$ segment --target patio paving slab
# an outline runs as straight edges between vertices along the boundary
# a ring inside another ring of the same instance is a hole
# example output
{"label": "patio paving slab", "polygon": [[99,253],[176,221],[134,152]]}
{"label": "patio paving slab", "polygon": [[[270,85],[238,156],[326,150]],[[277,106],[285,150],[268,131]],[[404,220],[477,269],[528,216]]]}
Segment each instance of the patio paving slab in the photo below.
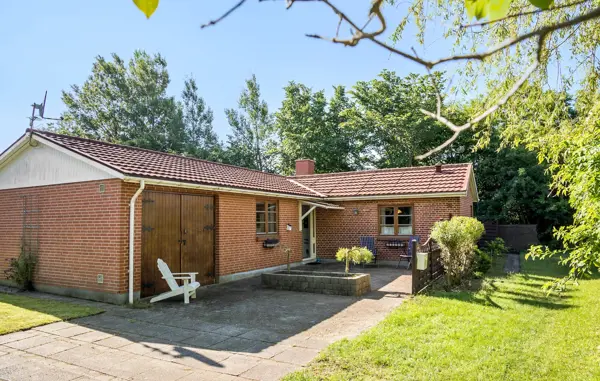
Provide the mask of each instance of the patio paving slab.
{"label": "patio paving slab", "polygon": [[252,330],[251,328],[244,327],[232,325],[227,325],[214,331],[214,333],[229,336],[238,336],[246,333]]}
{"label": "patio paving slab", "polygon": [[251,356],[258,357],[266,359],[269,359],[286,350],[292,348],[292,346],[285,344],[279,343],[264,347],[266,346],[262,342],[261,343],[247,349],[245,351],[246,354]]}
{"label": "patio paving slab", "polygon": [[45,332],[52,332],[64,329],[67,328],[76,327],[79,325],[67,322],[55,322],[57,323],[53,323],[36,327],[32,329],[35,330]]}
{"label": "patio paving slab", "polygon": [[232,356],[221,362],[221,366],[217,367],[211,367],[213,371],[224,373],[232,375],[239,375],[247,371],[257,365],[260,361],[259,359],[243,355],[237,354]]}
{"label": "patio paving slab", "polygon": [[112,334],[105,332],[93,330],[89,330],[91,331],[78,335],[70,337],[74,340],[75,340],[92,343],[93,342],[99,341],[113,336]]}
{"label": "patio paving slab", "polygon": [[199,332],[197,335],[189,339],[183,340],[183,343],[192,345],[197,347],[204,348],[208,348],[216,344],[224,341],[230,338],[229,336],[221,335],[213,333],[205,332]]}
{"label": "patio paving slab", "polygon": [[263,346],[267,344],[252,340],[246,339],[239,337],[231,337],[210,347],[211,349],[218,350],[222,350],[236,352],[240,352],[245,351],[250,348],[259,346],[262,344]]}
{"label": "patio paving slab", "polygon": [[248,332],[240,336],[241,338],[253,340],[258,340],[267,342],[276,343],[290,336],[288,335],[272,331],[259,329],[255,329]]}
{"label": "patio paving slab", "polygon": [[283,363],[270,360],[263,360],[254,367],[243,373],[242,374],[243,377],[253,380],[264,381],[275,381],[280,379],[287,374],[295,371],[301,368],[300,366],[296,365]]}
{"label": "patio paving slab", "polygon": [[35,336],[40,335],[40,332],[32,330],[27,330],[29,331],[20,331],[7,334],[0,336],[0,345],[5,345],[11,342],[22,340]]}
{"label": "patio paving slab", "polygon": [[297,347],[293,347],[273,357],[273,360],[304,366],[314,359],[318,354],[319,350],[307,348]]}
{"label": "patio paving slab", "polygon": [[195,371],[188,367],[182,366],[178,364],[166,362],[158,360],[151,360],[145,364],[145,371],[132,377],[132,380],[137,381],[173,381],[178,380],[193,373]]}
{"label": "patio paving slab", "polygon": [[[280,291],[261,288],[260,278],[251,278],[236,282],[204,288],[198,291],[198,298],[185,305],[180,301],[166,301],[141,310],[38,293],[30,293],[34,297],[81,303],[102,308],[106,313],[65,322],[54,323],[28,330],[0,336],[0,380],[80,380],[112,381],[127,380],[190,381],[275,380],[306,365],[327,345],[342,338],[355,336],[376,324],[392,310],[402,303],[410,286],[410,278],[407,271],[383,267],[364,270],[372,274],[373,291],[361,298]],[[342,270],[342,266],[319,265],[308,268],[313,271],[331,271]]]}
{"label": "patio paving slab", "polygon": [[42,335],[38,335],[24,339],[10,342],[5,344],[8,347],[15,349],[24,350],[41,345],[43,345],[54,341],[53,337]]}
{"label": "patio paving slab", "polygon": [[88,328],[81,326],[75,326],[73,327],[72,327],[61,329],[51,332],[53,334],[58,335],[64,337],[70,337],[87,333],[91,332],[92,331]]}
{"label": "patio paving slab", "polygon": [[35,354],[41,356],[50,356],[79,346],[80,345],[71,341],[61,340],[56,340],[56,339],[51,342],[27,349],[27,352]]}

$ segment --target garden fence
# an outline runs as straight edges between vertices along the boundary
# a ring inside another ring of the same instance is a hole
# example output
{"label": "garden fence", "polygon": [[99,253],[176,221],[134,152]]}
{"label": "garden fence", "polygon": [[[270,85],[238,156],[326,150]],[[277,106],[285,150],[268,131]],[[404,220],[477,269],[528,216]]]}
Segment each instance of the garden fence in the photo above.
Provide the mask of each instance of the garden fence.
{"label": "garden fence", "polygon": [[[428,257],[427,269],[421,270],[417,270],[416,255],[414,255],[412,269],[412,293],[416,294],[420,292],[430,285],[435,280],[444,275],[444,270],[441,261],[441,249],[433,240],[429,239],[425,245],[421,246],[421,252],[426,250]],[[418,244],[416,239],[409,244],[413,245],[412,249],[412,253],[417,253]]]}

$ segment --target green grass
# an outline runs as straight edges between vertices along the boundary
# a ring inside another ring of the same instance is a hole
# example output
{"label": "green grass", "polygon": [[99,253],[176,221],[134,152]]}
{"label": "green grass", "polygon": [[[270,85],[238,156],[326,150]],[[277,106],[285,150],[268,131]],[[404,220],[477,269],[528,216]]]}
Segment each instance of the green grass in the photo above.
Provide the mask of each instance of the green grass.
{"label": "green grass", "polygon": [[566,271],[551,261],[522,261],[523,273],[505,276],[498,270],[502,263],[486,278],[480,292],[433,292],[406,302],[375,327],[352,340],[343,340],[334,344],[324,351],[306,370],[289,375],[285,380],[536,380],[600,380],[600,278],[583,281],[560,296],[547,297],[541,287],[545,282],[564,275]]}
{"label": "green grass", "polygon": [[30,328],[54,322],[92,315],[103,312],[101,309],[74,304],[42,299],[13,294],[6,294],[0,293],[0,335]]}

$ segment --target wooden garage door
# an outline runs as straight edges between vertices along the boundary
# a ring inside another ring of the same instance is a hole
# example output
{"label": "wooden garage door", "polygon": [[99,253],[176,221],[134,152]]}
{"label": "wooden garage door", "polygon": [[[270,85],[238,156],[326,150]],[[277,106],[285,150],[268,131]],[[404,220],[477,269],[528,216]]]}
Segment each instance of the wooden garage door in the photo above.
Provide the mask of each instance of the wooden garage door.
{"label": "wooden garage door", "polygon": [[157,267],[157,259],[160,258],[168,264],[172,272],[198,272],[197,278],[202,285],[214,283],[214,200],[212,196],[200,196],[146,191],[143,196],[142,221],[142,297],[151,296],[168,291],[168,287]]}

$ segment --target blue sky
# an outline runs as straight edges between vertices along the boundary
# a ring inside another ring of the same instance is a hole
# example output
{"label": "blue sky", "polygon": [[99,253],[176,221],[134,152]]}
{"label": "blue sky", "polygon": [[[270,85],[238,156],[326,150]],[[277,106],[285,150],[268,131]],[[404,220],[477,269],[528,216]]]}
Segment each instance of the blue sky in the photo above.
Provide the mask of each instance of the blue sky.
{"label": "blue sky", "polygon": [[[45,0],[4,0],[0,10],[0,45],[2,56],[0,63],[0,152],[21,135],[27,127],[32,103],[41,101],[45,90],[49,90],[46,116],[59,116],[64,109],[60,92],[73,84],[83,84],[97,55],[108,57],[114,52],[124,58],[129,58],[135,49],[143,49],[150,53],[162,53],[167,60],[171,81],[168,93],[179,96],[185,78],[191,74],[196,78],[201,94],[215,113],[215,129],[223,139],[230,130],[222,110],[237,106],[237,100],[247,78],[256,73],[264,98],[274,112],[279,106],[283,96],[283,87],[292,80],[330,92],[332,85],[341,84],[350,86],[359,80],[371,80],[384,68],[395,70],[401,75],[423,71],[420,67],[398,57],[390,57],[389,53],[366,42],[355,48],[348,48],[304,37],[304,33],[333,34],[338,19],[322,3],[298,3],[287,12],[283,1],[261,2],[252,0],[220,25],[202,30],[199,25],[219,15],[236,0],[161,0],[158,10],[149,21],[135,7],[131,0],[86,1],[76,0],[49,1]],[[345,0],[336,2],[351,15],[365,17],[370,0]],[[422,53],[436,57],[447,51],[443,41],[437,40]],[[388,13],[390,25],[395,25],[402,13],[391,9]]]}

